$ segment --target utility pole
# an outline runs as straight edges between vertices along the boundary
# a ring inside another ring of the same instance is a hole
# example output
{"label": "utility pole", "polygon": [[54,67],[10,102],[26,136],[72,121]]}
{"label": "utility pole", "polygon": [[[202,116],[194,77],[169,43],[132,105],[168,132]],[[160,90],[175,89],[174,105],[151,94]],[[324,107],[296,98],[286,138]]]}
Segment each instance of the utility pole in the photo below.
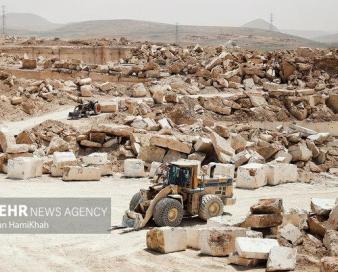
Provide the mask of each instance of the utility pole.
{"label": "utility pole", "polygon": [[179,27],[178,23],[176,23],[175,34],[175,42],[177,46],[179,42]]}
{"label": "utility pole", "polygon": [[6,34],[6,6],[4,5],[2,5],[2,33],[4,37]]}
{"label": "utility pole", "polygon": [[274,31],[274,16],[272,12],[270,15],[270,31]]}

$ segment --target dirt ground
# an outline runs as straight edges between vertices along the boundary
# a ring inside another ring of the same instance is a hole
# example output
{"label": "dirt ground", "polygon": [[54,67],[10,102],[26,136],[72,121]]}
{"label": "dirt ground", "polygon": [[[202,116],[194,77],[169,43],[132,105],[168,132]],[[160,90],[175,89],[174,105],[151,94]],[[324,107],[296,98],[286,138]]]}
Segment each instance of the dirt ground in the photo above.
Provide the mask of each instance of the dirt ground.
{"label": "dirt ground", "polygon": [[[168,271],[172,272],[181,271],[244,271],[243,268],[227,265],[227,259],[199,256],[198,251],[189,250],[167,255],[161,255],[147,251],[145,242],[146,230],[122,234],[118,231],[113,231],[107,235],[0,235],[0,271],[4,272],[11,271],[59,271],[79,271],[83,272],[92,271],[98,272],[109,271]],[[112,225],[120,224],[121,218],[128,205],[130,197],[140,188],[147,186],[149,182],[147,179],[124,179],[119,177],[105,178],[102,182],[90,183],[66,183],[46,176],[41,179],[35,179],[28,181],[11,181],[6,179],[5,175],[0,175],[0,197],[110,197],[112,201]],[[311,197],[338,197],[338,179],[328,179],[324,177],[312,184],[297,183],[281,185],[277,187],[265,187],[252,191],[236,189],[237,202],[235,206],[225,208],[225,212],[238,216],[246,215],[251,205],[261,198],[272,197],[283,197],[285,208],[298,208],[309,209]],[[296,271],[320,271],[316,266],[299,266]],[[186,218],[184,225],[202,224],[202,222]],[[246,271],[266,271],[262,267]]]}

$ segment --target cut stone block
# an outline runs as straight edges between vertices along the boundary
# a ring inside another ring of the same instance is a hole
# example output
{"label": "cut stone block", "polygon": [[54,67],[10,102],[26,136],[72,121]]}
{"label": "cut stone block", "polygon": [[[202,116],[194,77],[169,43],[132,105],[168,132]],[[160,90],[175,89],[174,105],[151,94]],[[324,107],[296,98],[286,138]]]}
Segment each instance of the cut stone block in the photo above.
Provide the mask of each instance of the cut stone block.
{"label": "cut stone block", "polygon": [[281,150],[277,152],[274,157],[276,159],[281,158],[285,158],[281,161],[284,163],[290,163],[292,160],[292,155],[287,151]]}
{"label": "cut stone block", "polygon": [[316,215],[314,215],[308,217],[308,222],[309,232],[314,235],[321,237],[324,237],[327,230],[327,228],[326,224],[323,223],[325,222],[321,222]]}
{"label": "cut stone block", "polygon": [[133,86],[132,92],[132,96],[135,97],[145,97],[147,94],[148,93],[146,88],[145,87],[143,83],[138,83]]}
{"label": "cut stone block", "polygon": [[192,249],[199,250],[200,250],[200,235],[201,231],[205,230],[208,228],[206,227],[195,226],[195,227],[188,228],[186,229],[187,235],[187,247]]}
{"label": "cut stone block", "polygon": [[232,157],[235,155],[235,151],[231,146],[229,142],[214,132],[212,132],[210,136],[216,154],[219,161],[223,163],[228,163],[230,162]]}
{"label": "cut stone block", "polygon": [[249,215],[246,220],[242,226],[244,227],[259,228],[267,228],[281,225],[283,221],[283,216],[280,214],[251,214],[253,215]]}
{"label": "cut stone block", "polygon": [[338,94],[330,93],[329,97],[327,101],[327,106],[333,110],[335,112],[333,113],[338,113]]}
{"label": "cut stone block", "polygon": [[294,245],[297,245],[301,243],[302,241],[303,235],[301,231],[295,226],[293,224],[289,224],[280,229],[280,236],[285,239],[289,241]]}
{"label": "cut stone block", "polygon": [[79,83],[80,86],[86,85],[90,85],[92,83],[92,79],[90,78],[82,78],[84,79],[80,79],[78,83]]}
{"label": "cut stone block", "polygon": [[275,247],[271,249],[268,260],[267,265],[267,271],[291,271],[295,269],[296,265],[297,249],[290,248],[286,247]]}
{"label": "cut stone block", "polygon": [[76,158],[73,152],[55,152],[53,155],[53,163],[51,167],[51,175],[54,177],[62,177],[63,175],[63,171],[64,167],[69,166],[74,166],[78,163]]}
{"label": "cut stone block", "polygon": [[145,175],[145,171],[144,169],[145,165],[144,161],[137,159],[128,159],[124,161],[124,176],[127,177],[135,178],[140,177],[144,177]]}
{"label": "cut stone block", "polygon": [[245,216],[233,216],[225,215],[223,216],[213,217],[209,219],[208,218],[207,225],[209,227],[219,227],[238,226],[238,227],[240,226],[245,222],[246,218]]}
{"label": "cut stone block", "polygon": [[116,124],[100,124],[92,128],[92,131],[105,133],[111,135],[120,137],[124,137],[129,138],[130,136],[134,131],[134,129],[129,126]]}
{"label": "cut stone block", "polygon": [[325,246],[329,251],[330,256],[338,256],[338,231],[332,230],[328,230],[325,235],[323,241],[323,242]]}
{"label": "cut stone block", "polygon": [[161,228],[155,228],[147,232],[146,240],[147,242],[147,248],[161,253],[170,253],[174,252],[183,251],[187,249],[187,234],[185,228],[176,228],[165,227]]}
{"label": "cut stone block", "polygon": [[210,178],[211,174],[211,170],[214,169],[213,172],[214,177],[221,176],[221,177],[228,176],[232,178],[234,178],[235,172],[235,166],[231,164],[212,163],[211,162],[208,166],[208,171],[207,173]]}
{"label": "cut stone block", "polygon": [[311,201],[311,209],[316,215],[325,216],[329,216],[330,212],[332,211],[336,204],[336,199],[332,199],[316,198],[312,198]]}
{"label": "cut stone block", "polygon": [[63,181],[99,181],[101,178],[101,169],[98,167],[90,167],[72,166],[68,166],[64,168],[63,175]]}
{"label": "cut stone block", "polygon": [[83,85],[83,87],[82,85],[80,89],[81,93],[81,96],[84,97],[92,97],[93,95],[93,87],[90,85]]}
{"label": "cut stone block", "polygon": [[101,148],[102,146],[102,144],[95,142],[87,140],[82,140],[80,143],[80,145],[85,147],[92,148]]}
{"label": "cut stone block", "polygon": [[84,156],[82,159],[83,163],[87,165],[102,165],[107,163],[108,161],[108,154],[106,153],[93,153],[87,156]]}
{"label": "cut stone block", "polygon": [[23,59],[22,62],[22,69],[36,69],[37,67],[37,60],[35,59]]}
{"label": "cut stone block", "polygon": [[294,162],[301,161],[307,162],[308,161],[312,158],[313,154],[312,154],[311,150],[308,149],[306,143],[302,143],[295,145],[291,146],[288,150],[292,157],[292,161]]}
{"label": "cut stone block", "polygon": [[188,156],[188,160],[197,160],[201,162],[203,162],[205,160],[206,156],[206,154],[204,153],[198,152],[194,152],[196,153],[193,153]]}
{"label": "cut stone block", "polygon": [[38,158],[33,158],[19,157],[21,158],[17,158],[8,161],[7,170],[8,173],[7,177],[11,179],[23,179],[23,180],[32,178],[41,177],[42,176],[43,160]]}
{"label": "cut stone block", "polygon": [[114,173],[113,164],[109,161],[107,161],[107,163],[99,165],[97,165],[95,166],[101,170],[101,176],[112,176]]}
{"label": "cut stone block", "polygon": [[0,146],[3,152],[5,153],[7,152],[7,148],[12,145],[15,145],[16,143],[14,136],[10,134],[9,133],[6,129],[2,128],[0,130]]}
{"label": "cut stone block", "polygon": [[338,270],[338,257],[325,257],[321,259],[321,261],[320,272],[337,272]]}
{"label": "cut stone block", "polygon": [[338,230],[338,203],[333,209],[330,214],[329,217],[328,224],[328,228],[334,230]]}
{"label": "cut stone block", "polygon": [[292,224],[294,225],[301,230],[305,230],[308,229],[308,222],[307,224],[308,216],[308,212],[304,210],[292,209],[291,209],[283,213],[283,223],[282,225],[284,226],[288,224]]}
{"label": "cut stone block", "polygon": [[263,233],[260,231],[251,230],[247,230],[246,233],[246,237],[251,238],[264,238]]}
{"label": "cut stone block", "polygon": [[267,180],[268,184],[273,186],[289,182],[297,182],[298,178],[298,170],[296,165],[284,163],[277,163],[275,164],[270,164],[266,166],[267,174]]}
{"label": "cut stone block", "polygon": [[168,150],[168,151],[163,159],[163,162],[168,163],[175,162],[181,159],[183,159],[187,158],[187,155],[174,150]]}
{"label": "cut stone block", "polygon": [[241,151],[245,149],[247,145],[247,141],[239,134],[235,133],[231,133],[229,138],[228,140],[231,146],[236,152]]}
{"label": "cut stone block", "polygon": [[101,108],[101,112],[104,113],[113,113],[118,112],[119,108],[118,110],[118,101],[111,101],[109,102],[101,102],[100,104]]}
{"label": "cut stone block", "polygon": [[194,146],[195,151],[205,153],[207,154],[208,153],[211,151],[212,151],[213,147],[211,140],[207,138],[199,138],[196,142]]}
{"label": "cut stone block", "polygon": [[240,188],[249,189],[256,189],[264,186],[267,185],[267,179],[265,165],[261,164],[252,163],[239,167],[237,174],[236,185],[236,187]]}
{"label": "cut stone block", "polygon": [[259,202],[251,207],[251,213],[254,214],[280,214],[284,211],[283,204],[283,200],[281,199],[260,199]]}
{"label": "cut stone block", "polygon": [[242,237],[237,237],[236,240],[235,245],[237,252],[240,257],[267,260],[270,252],[273,247],[278,247],[279,245],[277,240],[271,239],[252,238]]}
{"label": "cut stone block", "polygon": [[151,178],[155,177],[156,173],[158,169],[162,164],[163,163],[157,162],[152,162],[150,167],[149,176]]}
{"label": "cut stone block", "polygon": [[245,258],[241,257],[236,254],[229,256],[228,261],[229,261],[228,263],[230,264],[247,267],[254,267],[264,263],[264,260],[257,259],[253,259]]}
{"label": "cut stone block", "polygon": [[146,162],[150,162],[149,163],[156,161],[154,162],[162,162],[166,153],[166,149],[160,147],[154,146],[141,146],[138,156],[138,159],[140,159]]}
{"label": "cut stone block", "polygon": [[167,118],[163,118],[159,120],[158,121],[158,122],[161,128],[164,129],[171,129],[172,127],[169,122]]}
{"label": "cut stone block", "polygon": [[200,241],[201,253],[206,255],[213,256],[227,256],[235,252],[235,243],[236,237],[246,237],[246,229],[242,228],[234,227],[227,227],[225,228],[217,228],[207,229],[201,230],[200,235]]}
{"label": "cut stone block", "polygon": [[231,162],[234,163],[235,167],[237,168],[248,162],[252,157],[252,156],[249,151],[245,150],[233,156]]}
{"label": "cut stone block", "polygon": [[4,153],[0,153],[0,172],[3,172],[3,169],[7,162],[7,154]]}
{"label": "cut stone block", "polygon": [[330,136],[330,133],[319,133],[317,134],[308,136],[308,139],[316,143],[317,144],[322,144],[327,141]]}
{"label": "cut stone block", "polygon": [[153,145],[161,147],[166,148],[177,151],[182,153],[189,154],[191,153],[192,149],[192,144],[179,141],[179,140],[172,136],[158,135],[151,137],[150,142],[151,145]]}
{"label": "cut stone block", "polygon": [[15,145],[11,145],[7,146],[6,153],[11,154],[15,154],[28,153],[30,149],[30,146],[25,144],[13,144]]}
{"label": "cut stone block", "polygon": [[58,136],[54,136],[56,137],[53,137],[46,151],[49,156],[55,152],[62,152],[69,151],[69,146],[68,142],[67,142],[60,137]]}

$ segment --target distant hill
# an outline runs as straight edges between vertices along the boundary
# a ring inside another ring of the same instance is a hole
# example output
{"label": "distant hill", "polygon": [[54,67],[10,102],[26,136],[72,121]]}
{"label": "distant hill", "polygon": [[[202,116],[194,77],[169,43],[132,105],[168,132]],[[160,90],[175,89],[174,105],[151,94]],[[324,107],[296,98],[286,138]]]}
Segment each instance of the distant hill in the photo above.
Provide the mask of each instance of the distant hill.
{"label": "distant hill", "polygon": [[178,38],[176,35],[176,25],[162,23],[132,20],[100,20],[80,22],[63,25],[54,24],[43,18],[32,14],[8,14],[7,26],[9,34],[24,36],[28,37],[33,36],[45,38],[56,37],[67,39],[115,38],[125,37],[134,41],[146,41],[170,43],[175,42],[177,37],[180,44],[222,45],[232,44],[234,43],[244,48],[248,48],[268,50],[279,49],[290,49],[301,46],[316,47],[325,47],[323,44],[298,37],[275,31],[270,31],[265,29],[246,27],[199,26],[181,25],[178,26]]}
{"label": "distant hill", "polygon": [[249,22],[241,26],[244,28],[253,28],[257,29],[266,30],[279,31],[279,30],[276,26],[272,25],[272,29],[270,23],[262,19],[256,19],[254,20]]}
{"label": "distant hill", "polygon": [[333,44],[338,44],[338,33],[334,34],[328,35],[316,37],[315,40],[321,42]]}
{"label": "distant hill", "polygon": [[[301,46],[318,47],[324,47],[325,45],[305,39],[282,33],[254,28],[232,27],[210,26],[200,26],[178,25],[178,41],[181,43],[191,44],[214,45],[227,44],[230,40],[245,48],[267,49],[292,48]],[[68,24],[53,31],[49,31],[44,33],[39,33],[40,36],[51,37],[49,36],[64,38],[96,38],[103,37],[116,38],[125,37],[132,40],[172,43],[176,41],[176,25],[161,23],[133,20],[99,20],[97,21],[90,21]]]}
{"label": "distant hill", "polygon": [[325,36],[333,33],[323,31],[309,30],[300,30],[286,29],[282,29],[281,32],[291,35],[302,37],[308,39],[314,39],[321,36]]}
{"label": "distant hill", "polygon": [[[34,14],[26,13],[9,13],[7,14],[6,15],[6,27],[14,31],[26,30],[27,31],[47,31],[61,27],[63,25],[53,23],[42,17]],[[1,22],[2,20],[2,15],[0,18]]]}

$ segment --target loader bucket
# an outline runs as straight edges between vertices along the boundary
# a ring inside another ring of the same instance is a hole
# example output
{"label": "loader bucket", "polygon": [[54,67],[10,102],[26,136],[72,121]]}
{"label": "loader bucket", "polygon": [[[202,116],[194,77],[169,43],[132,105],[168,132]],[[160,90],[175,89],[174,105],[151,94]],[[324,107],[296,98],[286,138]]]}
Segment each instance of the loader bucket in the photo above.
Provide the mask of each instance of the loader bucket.
{"label": "loader bucket", "polygon": [[143,223],[144,220],[142,214],[131,211],[126,211],[125,215],[123,216],[122,223],[122,227],[129,228],[133,228],[137,230],[143,228],[144,224]]}

